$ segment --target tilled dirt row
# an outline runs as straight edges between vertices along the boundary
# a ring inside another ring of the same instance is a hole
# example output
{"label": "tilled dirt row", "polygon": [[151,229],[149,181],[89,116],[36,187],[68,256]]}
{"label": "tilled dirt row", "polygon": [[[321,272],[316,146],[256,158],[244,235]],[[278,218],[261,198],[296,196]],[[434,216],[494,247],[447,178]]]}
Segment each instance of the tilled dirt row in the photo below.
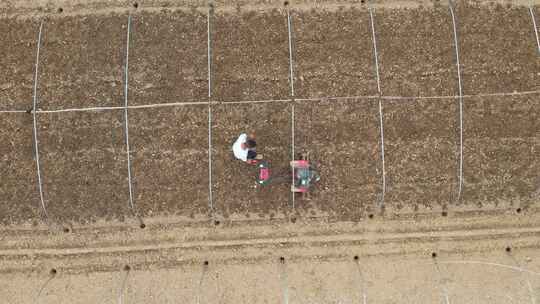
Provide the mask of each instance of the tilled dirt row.
{"label": "tilled dirt row", "polygon": [[289,59],[287,25],[287,19],[283,12],[277,10],[269,11],[251,12],[242,14],[222,12],[218,8],[211,19],[212,41],[212,63],[213,67],[212,76],[212,95],[215,99],[224,101],[241,100],[282,99],[289,96]]}
{"label": "tilled dirt row", "polygon": [[[121,105],[123,93],[123,74],[128,15],[107,15],[45,19],[42,38],[39,100],[41,108],[55,108],[104,105]],[[352,9],[335,11],[313,10],[291,10],[291,17],[295,95],[301,97],[373,95],[377,93],[370,15],[366,10]],[[131,104],[140,104],[199,100],[208,98],[207,18],[199,12],[165,11],[157,13],[144,12],[132,15],[130,49],[130,72]],[[218,9],[210,17],[212,97],[222,100],[286,98],[290,96],[287,16],[283,10],[257,11],[233,13]],[[452,20],[448,7],[436,7],[404,10],[376,9],[373,14],[381,80],[381,92],[386,95],[457,95],[458,89]],[[538,71],[540,67],[532,22],[527,7],[510,8],[461,5],[455,9],[464,94],[534,90],[538,88]],[[4,72],[1,94],[4,108],[28,107],[32,84],[32,76],[39,23],[15,19],[3,19],[3,32],[7,33],[1,60]],[[23,52],[13,52],[19,45]]]}
{"label": "tilled dirt row", "polygon": [[[464,99],[464,191],[460,202],[457,198],[459,151],[459,99],[413,100],[383,100],[382,107],[385,140],[386,180],[385,204],[390,211],[455,208],[462,205],[527,206],[534,202],[538,184],[538,106],[534,95],[529,97],[469,98]],[[335,216],[341,219],[356,219],[379,210],[382,195],[382,171],[378,99],[332,99],[323,96],[374,95],[378,92],[369,12],[358,9],[304,11],[291,9],[295,96],[323,99],[295,104],[295,152],[310,152],[323,177],[309,200],[298,200],[296,207],[301,216]],[[212,105],[212,203],[209,199],[208,170],[208,110],[205,105],[129,110],[131,154],[133,161],[133,183],[137,212],[144,216],[179,215],[191,218],[207,218],[212,206],[218,218],[268,218],[284,216],[291,212],[291,196],[286,182],[255,189],[256,169],[233,160],[229,149],[240,132],[256,131],[260,152],[268,158],[276,175],[287,175],[292,149],[292,107],[290,101],[249,105]],[[130,217],[123,110],[105,112],[38,114],[38,129],[46,204],[56,221],[82,221]],[[123,105],[123,85],[128,15],[72,17],[44,20],[38,91],[40,109]],[[131,22],[129,97],[130,105],[208,100],[206,15],[196,11],[173,12],[135,13]],[[290,98],[287,16],[284,10],[266,10],[234,13],[217,8],[211,19],[211,98],[224,101]],[[458,88],[451,15],[447,7],[402,10],[376,9],[373,14],[378,51],[382,95],[456,95]],[[474,7],[459,5],[456,12],[464,94],[538,90],[539,60],[528,8]],[[38,217],[40,206],[33,155],[31,115],[20,113],[3,115],[1,136],[8,145],[3,145],[1,213],[3,223],[25,221]],[[29,109],[31,102],[38,23],[6,18],[1,26],[8,42],[1,45],[0,67],[4,71],[0,83],[1,109]]]}
{"label": "tilled dirt row", "polygon": [[[132,33],[130,49],[130,104],[134,105],[160,103],[195,101],[206,100],[208,95],[207,42],[207,16],[196,12],[176,12],[172,13],[161,12],[159,13],[145,13],[134,15],[132,19]],[[125,47],[125,30],[118,29],[123,35],[123,44]],[[127,16],[123,16],[123,20],[127,23]]]}
{"label": "tilled dirt row", "polygon": [[[458,6],[456,14],[460,47],[463,78],[463,86],[464,94],[468,94],[538,90],[540,86],[540,59],[535,41],[535,34],[529,10],[525,7],[504,7],[499,5],[489,9],[482,7],[467,5]],[[538,13],[536,13],[536,19],[538,24]]]}
{"label": "tilled dirt row", "polygon": [[[134,110],[129,112],[131,144],[133,165],[133,183],[137,208],[144,216],[163,214],[179,215],[191,218],[198,216],[207,217],[210,213],[208,201],[208,145],[207,141],[208,131],[208,115],[206,107],[195,107],[165,108]],[[121,170],[125,174],[126,166]]]}
{"label": "tilled dirt row", "polygon": [[374,19],[379,59],[382,94],[397,96],[434,96],[457,95],[457,68],[455,62],[455,54],[452,21],[448,7],[413,10],[382,10],[374,12]]}
{"label": "tilled dirt row", "polygon": [[368,211],[377,210],[380,197],[382,172],[380,163],[378,107],[376,100],[356,100],[352,99],[345,101],[328,100],[322,102],[299,104],[295,109],[296,150],[300,153],[308,153],[320,171],[321,181],[312,194],[310,200],[300,200],[296,206],[301,210],[321,210],[327,214],[336,215],[342,218],[358,218]]}
{"label": "tilled dirt row", "polygon": [[35,166],[33,146],[32,127],[32,116],[26,114],[14,115],[8,119],[0,119],[0,155],[1,159],[0,166],[1,178],[2,180],[0,190],[0,216],[2,224],[8,224],[22,221],[29,222],[38,221],[41,214],[39,202],[39,194],[37,184],[37,176],[35,172]]}
{"label": "tilled dirt row", "polygon": [[464,109],[465,113],[464,118],[464,171],[465,183],[464,200],[481,205],[485,202],[493,202],[502,204],[509,202],[517,205],[521,202],[525,205],[537,202],[540,188],[540,179],[538,175],[540,167],[540,141],[538,136],[540,132],[540,126],[538,97],[520,97],[474,98],[466,100]]}
{"label": "tilled dirt row", "polygon": [[[227,218],[232,216],[248,217],[253,216],[264,217],[280,217],[289,212],[291,196],[290,192],[289,163],[291,159],[291,107],[285,104],[275,103],[260,105],[256,104],[235,106],[225,105],[213,108],[213,173],[214,177],[213,188],[215,204],[218,214]],[[256,179],[258,172],[257,168],[235,160],[231,149],[232,145],[240,133],[250,131],[255,132],[260,146],[256,150],[268,160],[275,181],[267,186],[257,186]]]}
{"label": "tilled dirt row", "polygon": [[0,21],[0,31],[2,35],[3,42],[0,46],[0,65],[2,72],[0,75],[0,110],[26,110],[32,107],[32,90],[34,83],[34,78],[33,76],[39,23],[36,21],[27,21],[23,22],[14,18],[7,18]]}
{"label": "tilled dirt row", "polygon": [[397,210],[407,207],[416,209],[420,207],[429,209],[435,205],[444,206],[455,203],[458,160],[456,153],[459,145],[459,137],[456,136],[456,132],[459,128],[459,119],[457,113],[457,102],[453,99],[439,99],[423,101],[393,100],[383,102],[385,134],[385,144],[387,183],[387,199],[391,208]]}
{"label": "tilled dirt row", "polygon": [[40,129],[38,135],[41,153],[41,162],[43,183],[48,211],[53,218],[60,222],[73,221],[85,222],[97,218],[113,219],[117,217],[130,216],[128,206],[127,160],[125,151],[123,125],[123,111],[109,111],[111,112],[65,113],[40,116],[38,122]]}

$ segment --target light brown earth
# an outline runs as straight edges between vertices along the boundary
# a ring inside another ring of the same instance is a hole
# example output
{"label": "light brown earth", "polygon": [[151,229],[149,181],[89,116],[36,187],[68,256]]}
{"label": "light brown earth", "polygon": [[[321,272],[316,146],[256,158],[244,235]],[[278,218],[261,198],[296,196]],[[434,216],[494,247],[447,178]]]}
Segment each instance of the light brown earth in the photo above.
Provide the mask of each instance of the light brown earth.
{"label": "light brown earth", "polygon": [[[211,90],[208,98],[207,7],[203,1],[139,1],[137,9],[128,1],[5,1],[0,4],[0,111],[31,109],[37,33],[42,16],[44,21],[39,67],[38,108],[44,110],[124,105],[124,71],[128,14],[132,14],[128,101],[131,106],[185,102],[195,104],[170,107],[129,109],[129,125],[135,209],[129,207],[123,109],[36,114],[45,203],[51,222],[46,222],[39,198],[31,115],[24,113],[0,113],[0,297],[7,303],[444,303],[446,295],[451,303],[535,303],[540,297],[539,233],[540,167],[540,111],[538,93],[518,96],[469,96],[464,99],[464,186],[461,200],[457,196],[459,153],[459,98],[419,99],[386,98],[382,100],[386,179],[385,208],[380,209],[382,172],[378,92],[368,5],[359,1],[300,1],[290,3],[293,45],[294,103],[290,92],[287,12],[281,1],[216,2],[211,20]],[[382,96],[452,96],[458,94],[453,29],[447,3],[422,1],[386,1],[373,3]],[[527,2],[457,3],[456,12],[464,95],[540,90],[540,59]],[[261,189],[254,184],[256,169],[233,160],[230,147],[238,134],[249,130],[257,132],[259,147],[276,173],[286,173],[291,159],[293,111],[295,153],[309,152],[323,177],[308,199],[296,198],[294,210],[288,183],[277,183]],[[208,114],[212,117],[211,184],[209,188]],[[270,99],[282,101],[248,104],[234,102]],[[533,3],[537,21],[540,25],[539,3]],[[134,214],[141,216],[147,228],[141,229]]]}
{"label": "light brown earth", "polygon": [[[412,220],[393,220],[376,218],[358,223],[323,223],[317,220],[300,220],[293,224],[277,220],[265,223],[239,222],[214,227],[179,224],[166,225],[152,223],[144,230],[123,225],[88,226],[67,234],[52,234],[44,230],[15,230],[2,232],[0,282],[2,298],[8,303],[123,303],[117,299],[123,293],[126,303],[288,303],[281,299],[287,294],[289,303],[361,303],[365,293],[368,303],[444,303],[445,289],[451,303],[531,303],[531,297],[538,297],[540,280],[538,213],[510,214],[497,216],[452,214],[447,218],[419,218]],[[122,286],[127,273],[127,279],[124,290]]]}

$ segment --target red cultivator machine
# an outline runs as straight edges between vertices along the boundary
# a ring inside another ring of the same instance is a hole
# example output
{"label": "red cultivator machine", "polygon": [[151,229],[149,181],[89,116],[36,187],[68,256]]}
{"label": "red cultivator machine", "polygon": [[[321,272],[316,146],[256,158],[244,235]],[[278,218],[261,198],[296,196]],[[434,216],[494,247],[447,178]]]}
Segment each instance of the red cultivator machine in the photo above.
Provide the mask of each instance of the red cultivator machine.
{"label": "red cultivator machine", "polygon": [[257,165],[258,169],[257,182],[261,186],[276,182],[285,182],[290,181],[292,182],[291,189],[292,192],[301,193],[308,193],[314,184],[320,180],[320,176],[314,165],[309,161],[307,153],[298,160],[291,161],[289,174],[284,176],[273,176],[268,161],[260,161]]}

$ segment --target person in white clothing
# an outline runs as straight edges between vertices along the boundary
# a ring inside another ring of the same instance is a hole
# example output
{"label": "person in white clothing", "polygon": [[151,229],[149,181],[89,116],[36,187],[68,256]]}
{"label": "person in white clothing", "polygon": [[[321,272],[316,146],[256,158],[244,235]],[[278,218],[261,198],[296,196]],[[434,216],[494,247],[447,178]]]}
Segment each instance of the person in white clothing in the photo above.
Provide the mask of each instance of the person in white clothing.
{"label": "person in white clothing", "polygon": [[233,153],[236,158],[250,164],[254,164],[258,160],[262,159],[262,155],[257,155],[256,146],[255,136],[252,132],[249,136],[245,133],[241,133],[235,142],[232,147]]}

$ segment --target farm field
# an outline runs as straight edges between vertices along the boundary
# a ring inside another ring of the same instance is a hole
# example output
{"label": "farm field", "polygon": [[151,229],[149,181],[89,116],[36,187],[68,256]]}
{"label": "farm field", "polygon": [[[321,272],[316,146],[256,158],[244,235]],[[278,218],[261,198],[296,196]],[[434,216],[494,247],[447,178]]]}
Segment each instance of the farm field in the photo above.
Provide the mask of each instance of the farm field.
{"label": "farm field", "polygon": [[[54,0],[47,4],[10,0],[0,6],[0,133],[0,297],[15,303],[83,303],[142,303],[211,302],[232,303],[354,303],[365,302],[398,303],[405,298],[419,304],[446,301],[470,303],[522,303],[534,299],[538,280],[540,176],[540,46],[533,20],[540,25],[540,5],[458,2],[451,8],[445,3],[420,1],[406,2],[303,1],[287,3],[271,1],[205,3],[188,0],[147,1],[138,3]],[[233,158],[232,145],[241,133],[256,133],[258,151],[269,164],[274,180],[266,186],[256,184],[258,169]],[[322,178],[305,196],[291,193],[290,161],[307,154]]]}
{"label": "farm field", "polygon": [[[463,99],[463,137],[462,196],[459,192],[460,125],[459,98],[405,99],[400,97],[453,96],[459,94],[452,21],[448,6],[402,10],[381,8],[371,11],[355,7],[348,10],[306,10],[290,8],[292,54],[289,59],[287,10],[280,9],[234,12],[217,6],[209,19],[200,11],[133,12],[130,25],[128,100],[130,106],[181,104],[171,107],[129,109],[128,114],[135,208],[130,208],[123,104],[126,90],[124,75],[128,14],[55,17],[43,23],[37,93],[38,109],[43,111],[106,106],[113,108],[99,111],[38,113],[37,126],[45,203],[58,223],[89,223],[101,219],[122,221],[136,214],[144,217],[171,216],[194,220],[216,217],[227,219],[267,219],[286,216],[329,217],[341,220],[357,220],[383,210],[392,213],[435,212],[492,206],[503,208],[529,207],[537,182],[539,132],[536,95],[468,97]],[[539,58],[535,55],[534,32],[527,9],[460,5],[455,10],[458,22],[463,93],[471,95],[538,90]],[[2,169],[13,181],[3,188],[5,205],[16,204],[12,198],[23,192],[24,207],[6,207],[1,216],[4,223],[22,223],[39,213],[40,204],[35,187],[37,177],[32,150],[32,120],[23,113],[4,114],[3,136],[12,142]],[[285,181],[261,188],[254,185],[255,168],[233,161],[229,148],[238,134],[255,130],[260,144],[259,152],[266,155],[277,175],[287,175],[294,140],[295,152],[309,152],[324,178],[309,198],[293,206]],[[5,46],[1,62],[7,72],[2,91],[3,109],[30,109],[34,53],[27,50],[16,55]],[[39,23],[10,20],[2,25],[15,46],[21,43],[35,47]],[[378,60],[375,64],[371,20],[374,26]],[[384,169],[381,157],[381,122],[384,129]],[[210,19],[210,52],[206,52],[208,23]],[[212,88],[208,93],[208,53]],[[378,83],[383,96],[398,96],[381,99],[379,112]],[[291,92],[295,94],[293,132]],[[15,149],[24,147],[27,153],[14,156]],[[208,149],[209,114],[212,150]],[[505,56],[510,46],[519,56]],[[208,100],[224,101],[207,107]],[[494,24],[505,17],[512,22]],[[290,58],[294,83],[290,81]],[[24,69],[12,69],[19,62]],[[13,85],[18,77],[22,85]]]}

